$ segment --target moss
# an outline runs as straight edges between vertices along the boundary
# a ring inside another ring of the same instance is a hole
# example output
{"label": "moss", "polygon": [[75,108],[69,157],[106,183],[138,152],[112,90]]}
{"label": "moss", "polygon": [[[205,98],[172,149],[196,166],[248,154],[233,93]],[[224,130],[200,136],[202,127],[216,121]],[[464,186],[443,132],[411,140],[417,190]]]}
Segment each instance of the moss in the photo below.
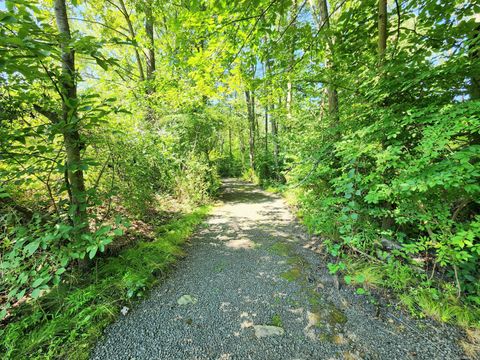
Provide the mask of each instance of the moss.
{"label": "moss", "polygon": [[320,332],[319,336],[319,340],[323,341],[327,341],[333,343],[337,343],[343,329],[344,325],[348,320],[346,316],[343,311],[331,303],[323,303],[319,302],[318,304],[312,307],[312,311],[315,316],[317,320],[315,326]]}
{"label": "moss", "polygon": [[271,246],[269,250],[274,253],[281,256],[288,256],[292,254],[293,250],[293,246],[290,244],[282,242],[278,242]]}
{"label": "moss", "polygon": [[281,274],[280,276],[285,279],[289,281],[294,281],[299,279],[302,275],[302,271],[298,268],[295,267]]}

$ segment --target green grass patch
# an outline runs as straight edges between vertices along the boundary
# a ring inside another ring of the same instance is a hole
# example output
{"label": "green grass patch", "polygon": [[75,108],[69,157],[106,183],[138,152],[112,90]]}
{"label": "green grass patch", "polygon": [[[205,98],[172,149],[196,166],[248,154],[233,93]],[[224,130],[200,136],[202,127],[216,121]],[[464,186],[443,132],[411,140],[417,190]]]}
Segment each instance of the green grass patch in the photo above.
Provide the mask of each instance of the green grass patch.
{"label": "green grass patch", "polygon": [[464,327],[479,327],[480,312],[478,308],[464,304],[458,296],[456,287],[449,282],[428,280],[426,274],[414,270],[408,265],[397,261],[383,264],[374,264],[361,260],[351,258],[347,263],[347,269],[344,279],[347,284],[367,288],[385,288],[390,290],[397,296],[404,308],[408,309],[413,316],[420,317],[429,317],[441,322],[452,323]]}
{"label": "green grass patch", "polygon": [[207,214],[209,210],[209,206],[204,206],[170,223],[158,228],[158,236],[153,242],[141,242],[121,252],[118,256],[98,259],[89,274],[73,272],[66,281],[38,300],[18,307],[13,315],[14,320],[0,330],[0,352],[2,359],[88,359],[91,348],[102,335],[104,328],[117,318],[123,306],[131,307],[134,300],[143,297],[149,289],[158,282],[159,276],[167,271],[178,257],[183,254],[181,246]]}
{"label": "green grass patch", "polygon": [[270,324],[274,326],[281,327],[283,327],[283,323],[280,315],[276,314],[275,313],[272,317]]}

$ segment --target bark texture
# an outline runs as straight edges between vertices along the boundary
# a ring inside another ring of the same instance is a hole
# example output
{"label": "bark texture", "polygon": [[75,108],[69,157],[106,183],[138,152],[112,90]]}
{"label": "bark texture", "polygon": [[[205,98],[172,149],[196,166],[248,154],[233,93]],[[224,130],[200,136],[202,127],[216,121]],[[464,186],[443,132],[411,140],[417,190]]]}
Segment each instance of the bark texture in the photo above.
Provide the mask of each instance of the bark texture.
{"label": "bark texture", "polygon": [[84,176],[81,166],[81,150],[84,145],[81,140],[79,130],[77,112],[77,92],[75,74],[75,54],[73,49],[70,45],[71,39],[71,34],[67,14],[65,0],[55,0],[54,9],[57,26],[60,34],[61,59],[62,65],[62,73],[60,81],[60,90],[62,94],[62,113],[61,120],[63,127],[63,134],[65,143],[67,162],[68,187],[71,193],[71,205],[73,208],[73,220],[74,224],[85,231],[88,229],[88,225],[86,208],[87,208]]}
{"label": "bark texture", "polygon": [[326,90],[328,102],[328,113],[332,120],[334,126],[337,126],[339,121],[338,104],[338,92],[334,84],[332,73],[334,72],[334,58],[333,50],[334,42],[331,36],[328,32],[330,29],[330,23],[327,0],[318,0],[316,4],[315,4],[314,0],[310,0],[310,4],[317,16],[317,23],[320,30],[322,29],[327,32],[326,51],[325,67],[328,72],[328,83],[326,87]]}
{"label": "bark texture", "polygon": [[384,61],[387,43],[387,0],[379,0],[378,3],[378,54],[380,65]]}

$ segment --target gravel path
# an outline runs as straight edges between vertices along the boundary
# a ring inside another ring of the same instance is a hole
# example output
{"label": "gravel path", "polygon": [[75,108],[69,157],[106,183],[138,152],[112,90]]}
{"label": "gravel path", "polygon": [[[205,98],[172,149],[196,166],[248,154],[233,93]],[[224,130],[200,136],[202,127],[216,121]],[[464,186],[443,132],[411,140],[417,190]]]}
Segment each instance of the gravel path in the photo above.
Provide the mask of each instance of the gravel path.
{"label": "gravel path", "polygon": [[[216,207],[210,217],[191,239],[187,248],[188,255],[163,284],[152,291],[151,296],[107,329],[105,335],[94,350],[90,359],[225,359],[465,359],[457,343],[461,335],[455,328],[426,321],[414,320],[391,308],[369,304],[365,296],[357,295],[351,288],[341,285],[327,272],[325,260],[316,252],[317,244],[311,241],[293,217],[281,198],[264,192],[252,185],[236,180],[227,180],[221,198],[222,204]],[[285,333],[262,337],[260,332],[266,329]],[[272,325],[277,327],[264,328],[257,325]]]}

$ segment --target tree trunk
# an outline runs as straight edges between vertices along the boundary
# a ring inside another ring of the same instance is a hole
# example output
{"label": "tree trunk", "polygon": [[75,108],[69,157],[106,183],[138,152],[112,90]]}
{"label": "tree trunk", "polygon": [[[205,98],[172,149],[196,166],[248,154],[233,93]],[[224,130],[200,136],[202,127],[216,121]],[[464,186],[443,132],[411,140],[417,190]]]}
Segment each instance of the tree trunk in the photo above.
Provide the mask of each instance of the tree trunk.
{"label": "tree trunk", "polygon": [[[328,113],[332,120],[334,126],[338,126],[339,121],[338,106],[338,93],[336,88],[333,84],[333,73],[334,69],[333,52],[333,48],[334,42],[329,34],[327,37],[327,55],[325,61],[325,67],[328,72],[328,83],[326,89],[328,101]],[[318,0],[318,22],[319,29],[322,28],[328,31],[330,27],[330,25],[327,0]],[[311,0],[311,6],[313,2],[312,0]]]}
{"label": "tree trunk", "polygon": [[242,166],[242,171],[244,171],[246,170],[245,159],[245,150],[246,152],[245,145],[244,132],[243,127],[241,127],[239,133],[239,142],[241,158]]}
{"label": "tree trunk", "polygon": [[290,77],[291,76],[289,76],[287,84],[286,104],[286,112],[287,120],[291,120],[292,116],[292,100],[293,96],[292,91],[292,83]]}
{"label": "tree trunk", "polygon": [[253,110],[254,112],[253,103],[253,97],[250,91],[246,89],[245,93],[247,108],[249,127],[249,151],[250,169],[254,170],[255,161],[254,157],[255,145],[255,120]]}
{"label": "tree trunk", "polygon": [[[154,28],[153,24],[152,3],[148,3],[145,9],[145,17],[146,15],[145,24],[145,29],[148,40],[147,55],[147,80],[152,80],[154,77],[154,73],[156,66],[155,62],[154,39]],[[151,87],[149,87],[150,91],[155,90]]]}
{"label": "tree trunk", "polygon": [[66,151],[68,183],[71,193],[71,205],[73,209],[73,222],[80,232],[84,232],[88,231],[88,226],[87,207],[84,176],[81,166],[81,149],[83,146],[79,132],[77,112],[77,92],[75,76],[75,55],[74,51],[70,45],[71,37],[66,8],[65,0],[55,0],[54,9],[57,26],[61,37],[61,52],[62,72],[59,84],[62,95],[62,120],[63,133]]}
{"label": "tree trunk", "polygon": [[476,100],[480,99],[480,71],[479,67],[478,62],[480,58],[480,23],[474,30],[472,35],[472,42],[469,47],[469,56],[471,60],[473,70],[473,74],[471,78],[470,91],[470,97],[472,100]]}
{"label": "tree trunk", "polygon": [[137,46],[136,41],[136,36],[132,23],[125,5],[124,0],[119,0],[120,5],[122,14],[126,20],[129,31],[130,32],[131,40],[135,42],[135,46],[134,50],[138,68],[139,72],[140,80],[144,82],[145,78],[142,62]]}
{"label": "tree trunk", "polygon": [[231,160],[233,158],[232,143],[232,131],[230,126],[228,129],[229,145],[229,156]]}
{"label": "tree trunk", "polygon": [[268,130],[269,112],[270,86],[268,79],[269,69],[268,63],[269,59],[269,55],[267,53],[267,58],[265,62],[264,63],[264,82],[265,104],[265,108],[264,106],[265,114],[264,126],[265,134],[265,159],[269,158],[268,157]]}
{"label": "tree trunk", "polygon": [[[287,124],[290,125],[290,121],[292,118],[292,112],[293,94],[292,75],[290,70],[287,76],[287,82],[286,105],[286,110]],[[294,30],[293,37],[291,43],[290,66],[293,66],[294,61],[296,40],[296,35],[295,37],[296,32]],[[293,4],[291,24],[290,26],[294,29],[296,28],[297,4],[297,0],[293,0]]]}
{"label": "tree trunk", "polygon": [[[152,4],[150,0],[146,5],[145,10],[145,29],[147,37],[148,44],[147,48],[146,65],[146,77],[147,81],[146,88],[147,95],[151,95],[155,92],[155,88],[153,82],[154,78],[155,66],[154,35],[153,17],[152,10]],[[147,123],[154,124],[154,112],[152,108],[147,101],[146,112],[146,117]]]}
{"label": "tree trunk", "polygon": [[[279,156],[280,150],[279,127],[278,118],[279,120],[278,111],[277,114],[272,120],[272,133],[274,148],[274,157],[275,171],[277,178],[279,173],[280,167]],[[278,109],[282,109],[281,97],[280,99],[279,97],[278,108]]]}
{"label": "tree trunk", "polygon": [[384,61],[387,43],[387,0],[379,0],[378,3],[378,50],[379,64],[381,65]]}
{"label": "tree trunk", "polygon": [[258,119],[256,115],[255,96],[253,90],[251,93],[251,102],[252,112],[254,131],[254,139],[255,143],[258,143],[259,141],[259,128]]}
{"label": "tree trunk", "polygon": [[268,124],[269,116],[268,109],[268,105],[269,104],[265,105],[265,117],[264,121],[265,135],[265,158],[267,158],[268,154]]}

